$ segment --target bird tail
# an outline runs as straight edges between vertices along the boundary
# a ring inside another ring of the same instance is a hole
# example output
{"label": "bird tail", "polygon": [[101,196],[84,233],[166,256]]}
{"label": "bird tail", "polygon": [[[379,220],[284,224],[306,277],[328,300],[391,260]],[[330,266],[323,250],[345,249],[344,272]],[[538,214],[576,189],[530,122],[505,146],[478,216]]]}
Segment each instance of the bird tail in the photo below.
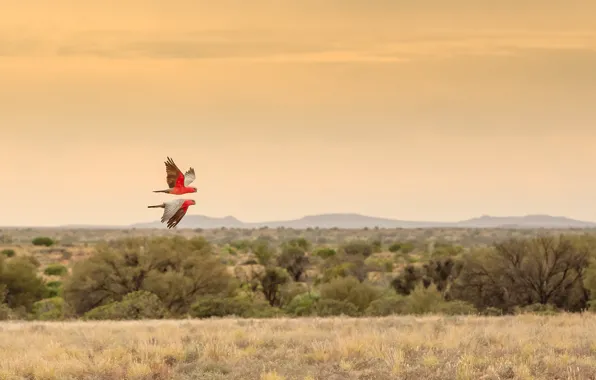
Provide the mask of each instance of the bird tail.
{"label": "bird tail", "polygon": [[161,203],[163,204],[155,205],[151,205],[147,207],[149,208],[165,208],[165,204]]}
{"label": "bird tail", "polygon": [[168,189],[164,190],[155,190],[152,192],[157,193],[168,193],[171,191]]}

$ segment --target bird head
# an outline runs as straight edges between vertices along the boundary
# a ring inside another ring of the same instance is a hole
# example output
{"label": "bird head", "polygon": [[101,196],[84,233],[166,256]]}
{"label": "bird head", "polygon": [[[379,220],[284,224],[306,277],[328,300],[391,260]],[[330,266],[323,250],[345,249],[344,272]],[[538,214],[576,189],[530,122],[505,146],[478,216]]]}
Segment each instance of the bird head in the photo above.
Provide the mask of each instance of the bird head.
{"label": "bird head", "polygon": [[190,200],[190,205],[196,205],[196,204],[195,200]]}
{"label": "bird head", "polygon": [[196,187],[192,187],[190,188],[194,191],[191,192],[196,193],[197,192],[197,188]]}

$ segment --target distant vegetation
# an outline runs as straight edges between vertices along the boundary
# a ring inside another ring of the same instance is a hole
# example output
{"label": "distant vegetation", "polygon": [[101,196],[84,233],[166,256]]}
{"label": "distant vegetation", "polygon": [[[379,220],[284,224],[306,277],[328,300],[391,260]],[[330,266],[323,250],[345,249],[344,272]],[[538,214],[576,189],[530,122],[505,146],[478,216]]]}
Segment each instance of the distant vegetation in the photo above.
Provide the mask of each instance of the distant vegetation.
{"label": "distant vegetation", "polygon": [[186,230],[162,232],[147,236],[135,230],[109,231],[64,230],[46,231],[50,237],[30,237],[31,230],[3,230],[10,243],[0,248],[0,319],[146,319],[227,316],[263,318],[281,316],[378,316],[435,313],[450,315],[478,314],[491,315],[532,313],[580,312],[596,310],[596,265],[596,235],[578,230],[557,231],[458,229],[365,229],[361,230],[317,229],[300,230],[263,228],[255,230]]}

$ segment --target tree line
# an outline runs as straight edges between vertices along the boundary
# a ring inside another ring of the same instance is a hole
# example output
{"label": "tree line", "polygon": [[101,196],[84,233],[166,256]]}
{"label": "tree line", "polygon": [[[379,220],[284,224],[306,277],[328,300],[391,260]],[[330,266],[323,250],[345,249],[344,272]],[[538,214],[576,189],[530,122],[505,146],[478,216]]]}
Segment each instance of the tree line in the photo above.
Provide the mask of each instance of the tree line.
{"label": "tree line", "polygon": [[[559,311],[580,312],[596,310],[596,264],[596,240],[590,235],[561,235],[555,236],[542,235],[504,240],[485,248],[476,248],[466,251],[452,247],[440,248],[425,262],[407,264],[394,273],[392,261],[371,260],[372,255],[382,249],[377,241],[351,240],[337,247],[315,246],[305,238],[292,238],[276,246],[270,239],[258,238],[248,243],[256,260],[232,267],[226,265],[211,243],[202,237],[143,237],[127,238],[98,244],[91,256],[74,263],[70,274],[60,265],[45,268],[45,275],[62,276],[60,281],[46,281],[38,272],[39,263],[31,256],[0,255],[0,319],[38,319],[42,320],[87,319],[200,318],[230,316],[258,318],[285,316],[376,316],[431,313],[500,315],[524,312],[554,313]],[[397,253],[411,249],[408,244],[392,243],[388,250]],[[386,281],[374,279],[373,273],[383,273]]]}

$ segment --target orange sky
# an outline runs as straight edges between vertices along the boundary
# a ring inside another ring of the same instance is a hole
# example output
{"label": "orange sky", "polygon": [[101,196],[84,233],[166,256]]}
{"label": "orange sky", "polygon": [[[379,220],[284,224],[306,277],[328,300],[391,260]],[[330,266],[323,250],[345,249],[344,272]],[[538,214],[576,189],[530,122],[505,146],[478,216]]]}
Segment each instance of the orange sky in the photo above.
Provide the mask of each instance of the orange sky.
{"label": "orange sky", "polygon": [[410,220],[457,220],[485,214],[498,215],[546,213],[596,221],[596,177],[592,173],[596,164],[596,31],[594,2],[570,0],[566,2],[502,1],[489,6],[473,0],[404,2],[388,0],[170,1],[22,1],[3,4],[0,18],[0,124],[3,130],[0,225],[124,224],[159,219],[159,213],[145,206],[174,198],[150,192],[165,187],[164,159],[169,155],[185,170],[192,165],[197,173],[194,213],[212,216],[233,215],[245,221],[284,219],[325,212],[352,212]]}

